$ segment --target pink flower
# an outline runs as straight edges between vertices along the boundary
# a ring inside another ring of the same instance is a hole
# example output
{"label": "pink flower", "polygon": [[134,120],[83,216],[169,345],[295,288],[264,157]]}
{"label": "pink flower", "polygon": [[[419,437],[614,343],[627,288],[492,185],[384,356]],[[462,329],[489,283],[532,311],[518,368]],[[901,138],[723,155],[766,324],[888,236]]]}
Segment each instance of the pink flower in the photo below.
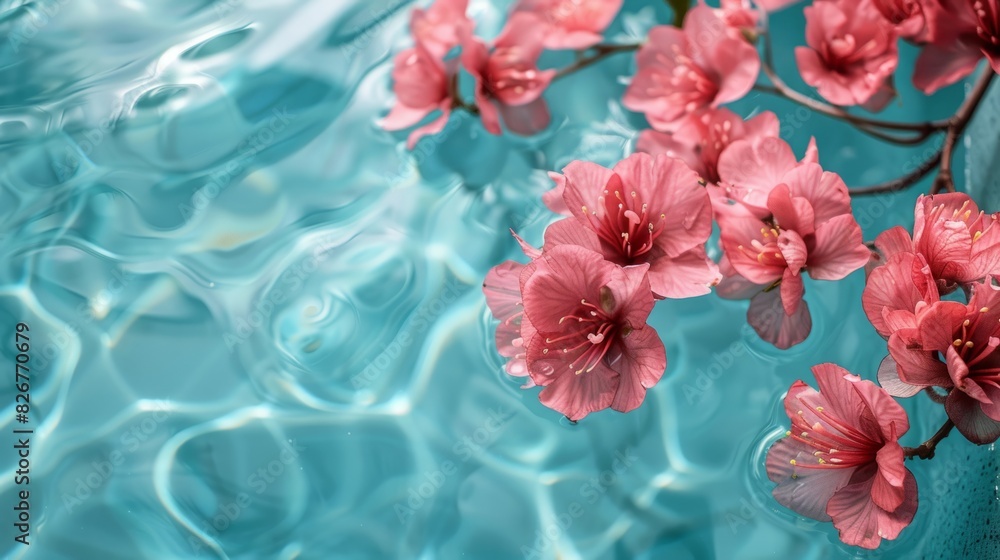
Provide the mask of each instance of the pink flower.
{"label": "pink flower", "polygon": [[790,146],[775,134],[734,140],[719,156],[717,167],[720,188],[709,188],[716,213],[723,214],[730,212],[732,203],[737,202],[757,216],[764,218],[770,214],[767,203],[771,190],[781,182],[786,173],[806,163],[818,164],[818,151],[812,139],[802,160],[797,160]]}
{"label": "pink flower", "polygon": [[644,113],[654,129],[668,132],[677,130],[687,117],[741,98],[752,88],[760,68],[760,61],[756,49],[742,38],[736,37],[712,8],[700,4],[692,9],[685,18],[682,30],[669,26],[656,26],[650,32],[648,41],[637,54],[638,70],[623,99],[624,105],[631,110]]}
{"label": "pink flower", "polygon": [[717,268],[707,257],[704,246],[712,230],[711,204],[705,188],[700,185],[698,176],[681,161],[664,155],[654,157],[639,152],[620,162],[611,170],[589,162],[573,162],[564,169],[562,176],[557,176],[565,205],[573,217],[552,224],[546,233],[545,248],[566,244],[578,245],[601,253],[604,259],[622,266],[649,264],[648,276],[652,291],[659,297],[680,298],[706,294],[720,278]]}
{"label": "pink flower", "polygon": [[525,13],[515,13],[496,40],[492,52],[480,39],[469,36],[463,44],[462,61],[464,67],[476,80],[475,102],[485,128],[492,134],[501,134],[500,116],[510,131],[523,135],[531,135],[547,127],[550,122],[550,115],[542,94],[556,74],[555,70],[538,70],[537,61],[542,51],[543,25],[537,18]]}
{"label": "pink flower", "polygon": [[[735,205],[728,211],[717,216],[728,265],[722,271],[732,282],[749,282],[758,286],[758,294],[753,296],[747,319],[762,338],[782,349],[805,340],[811,326],[807,307],[803,305],[804,287],[801,272],[806,271],[815,280],[839,280],[866,264],[871,254],[863,242],[860,228],[851,214],[849,195],[845,184],[836,174],[823,171],[818,164],[806,163],[787,171],[767,197],[768,216],[763,219],[741,205]],[[726,291],[747,292],[746,285],[736,291],[728,287]]]}
{"label": "pink flower", "polygon": [[917,61],[913,79],[914,85],[925,93],[930,94],[942,87],[952,84],[972,73],[979,61],[985,56],[989,61],[994,72],[1000,72],[1000,3],[996,0],[930,0],[937,3],[936,7],[925,11],[928,24],[933,30],[932,42],[924,48]]}
{"label": "pink flower", "polygon": [[381,124],[384,129],[392,131],[406,129],[415,126],[436,111],[440,111],[439,116],[431,122],[413,131],[408,138],[407,147],[412,150],[419,139],[426,135],[435,134],[443,129],[451,113],[453,101],[450,85],[451,78],[454,74],[454,64],[445,64],[418,42],[415,47],[401,52],[396,56],[393,71],[394,91],[398,100],[388,115],[383,119]]}
{"label": "pink flower", "polygon": [[[916,327],[918,319],[932,304],[940,300],[939,293],[929,266],[921,255],[907,252],[892,254],[883,265],[877,267],[869,274],[862,298],[862,303],[866,314],[878,333],[882,336],[888,338],[897,330]],[[885,238],[880,236],[876,242],[878,249],[884,250],[880,241]]]}
{"label": "pink flower", "polygon": [[[535,331],[524,315],[523,306],[520,289],[520,276],[526,266],[514,261],[505,261],[488,272],[483,284],[483,291],[492,314],[500,323],[495,334],[496,345],[500,355],[509,358],[505,368],[508,374],[520,377],[528,377],[525,342],[533,336]],[[539,257],[541,252],[527,244],[517,235],[513,234],[528,257],[533,259]],[[529,378],[523,388],[529,388],[535,385]]]}
{"label": "pink flower", "polygon": [[887,21],[894,25],[898,36],[920,43],[927,41],[933,33],[928,21],[927,14],[936,8],[935,0],[873,0],[874,5]]}
{"label": "pink flower", "polygon": [[611,24],[621,7],[624,0],[519,0],[514,9],[515,13],[522,12],[533,14],[545,24],[542,32],[544,48],[555,50],[579,50],[591,47],[601,42],[603,31]]}
{"label": "pink flower", "polygon": [[821,96],[837,105],[864,105],[867,109],[875,111],[882,109],[894,95],[891,79],[898,63],[895,29],[876,9],[871,0],[817,0],[813,5],[805,8],[807,47],[798,47],[795,51],[797,63],[804,81],[817,89]]}
{"label": "pink flower", "polygon": [[758,0],[754,3],[759,6],[763,10],[770,13],[781,10],[798,2],[801,0]]}
{"label": "pink flower", "polygon": [[780,125],[774,113],[767,111],[761,113],[746,121],[728,109],[720,108],[707,111],[696,118],[689,119],[686,124],[673,133],[665,133],[652,130],[643,131],[640,135],[636,147],[637,151],[658,155],[662,154],[683,160],[688,166],[708,182],[715,183],[719,181],[718,163],[721,154],[733,141],[744,140],[753,143],[764,138],[778,136]]}
{"label": "pink flower", "polygon": [[411,32],[416,42],[422,44],[434,57],[443,60],[448,53],[462,42],[462,38],[472,32],[474,24],[466,15],[468,0],[437,0],[426,10],[417,8],[413,10],[410,23]]}
{"label": "pink flower", "polygon": [[936,301],[919,315],[913,328],[899,328],[889,338],[890,357],[886,359],[879,371],[879,381],[893,396],[911,397],[925,387],[941,387],[950,389],[945,405],[949,417],[966,438],[977,444],[991,443],[1000,438],[1000,353],[996,352],[1000,342],[1000,289],[992,278],[973,286],[973,293],[968,304],[951,301]]}
{"label": "pink flower", "polygon": [[901,406],[882,389],[833,364],[821,364],[811,368],[820,388],[818,392],[801,381],[795,381],[783,401],[792,426],[786,435],[769,449],[766,461],[768,477],[777,484],[772,493],[778,502],[804,516],[821,521],[832,521],[844,543],[870,549],[877,548],[883,539],[895,539],[912,520],[917,510],[917,485],[914,477],[904,464],[904,451],[897,440],[909,429],[907,415]]}
{"label": "pink flower", "polygon": [[561,245],[545,251],[521,272],[520,281],[525,316],[536,331],[526,342],[526,365],[534,384],[544,387],[540,394],[541,403],[576,421],[590,413],[610,407],[621,412],[631,411],[642,403],[647,389],[653,387],[663,374],[666,366],[665,348],[655,330],[645,323],[654,303],[647,276],[648,265],[623,267],[605,261],[600,254],[577,246]]}
{"label": "pink flower", "polygon": [[953,291],[959,285],[971,283],[985,278],[989,275],[1000,274],[1000,228],[997,224],[999,214],[985,214],[968,195],[961,193],[947,193],[931,196],[921,195],[916,202],[913,243],[902,228],[894,228],[880,235],[883,244],[888,244],[884,254],[887,258],[897,252],[915,252],[921,254],[928,264],[941,292],[946,293]]}
{"label": "pink flower", "polygon": [[720,7],[716,10],[716,14],[720,17],[727,27],[739,35],[755,41],[757,32],[760,15],[759,11],[753,6],[749,0],[720,0]]}

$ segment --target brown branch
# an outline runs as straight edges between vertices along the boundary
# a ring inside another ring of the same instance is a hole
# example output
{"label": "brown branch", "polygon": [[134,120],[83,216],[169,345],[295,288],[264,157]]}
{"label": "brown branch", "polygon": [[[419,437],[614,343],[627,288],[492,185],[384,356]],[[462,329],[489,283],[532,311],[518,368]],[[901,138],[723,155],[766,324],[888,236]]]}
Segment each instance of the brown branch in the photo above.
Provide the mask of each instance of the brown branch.
{"label": "brown branch", "polygon": [[905,457],[910,458],[918,457],[921,459],[930,459],[934,457],[936,445],[943,439],[948,436],[955,424],[949,419],[942,426],[932,437],[916,448],[906,447],[903,448]]}
{"label": "brown branch", "polygon": [[935,194],[944,190],[954,193],[955,187],[952,172],[952,159],[955,146],[974,114],[989,88],[995,73],[991,68],[986,68],[975,83],[972,91],[949,122],[947,133],[943,144],[939,173],[931,190],[931,194]]}
{"label": "brown branch", "polygon": [[942,151],[938,149],[938,152],[923,162],[918,168],[904,176],[893,180],[864,187],[852,188],[849,191],[852,196],[859,196],[893,192],[903,190],[915,184],[925,177],[933,170],[938,167],[941,160]]}
{"label": "brown branch", "polygon": [[642,44],[605,45],[603,44],[592,47],[594,54],[579,58],[572,64],[558,71],[552,81],[554,81],[586,68],[614,54],[625,52],[633,52],[641,48]]}

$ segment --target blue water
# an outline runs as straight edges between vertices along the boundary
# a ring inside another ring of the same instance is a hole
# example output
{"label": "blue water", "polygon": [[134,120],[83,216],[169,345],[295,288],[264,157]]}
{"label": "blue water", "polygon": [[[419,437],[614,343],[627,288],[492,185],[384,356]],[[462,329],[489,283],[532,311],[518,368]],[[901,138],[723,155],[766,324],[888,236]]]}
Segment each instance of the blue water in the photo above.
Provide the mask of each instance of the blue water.
{"label": "blue water", "polygon": [[[535,244],[552,218],[538,197],[551,186],[545,172],[582,158],[610,166],[629,152],[643,120],[618,104],[633,62],[624,54],[550,88],[555,124],[536,138],[491,137],[472,118],[457,116],[445,134],[424,140],[413,154],[376,123],[391,105],[391,57],[407,45],[408,2],[253,0],[3,0],[0,8],[0,320],[2,368],[15,369],[14,325],[30,326],[31,402],[28,425],[15,422],[13,382],[0,384],[2,556],[29,559],[351,559],[910,558],[933,553],[960,559],[995,508],[996,452],[949,437],[934,461],[912,464],[922,491],[918,516],[898,540],[871,554],[840,545],[831,526],[800,519],[771,500],[762,451],[785,427],[777,405],[784,390],[816,363],[831,360],[871,379],[886,348],[860,311],[861,273],[841,283],[806,282],[814,332],[804,344],[783,353],[759,341],[744,323],[746,304],[709,297],[660,303],[651,320],[668,347],[668,373],[634,414],[602,412],[571,426],[503,373],[480,285],[488,268],[519,253],[507,230],[513,227]],[[821,163],[856,186],[891,178],[925,151],[886,147],[841,124],[755,93],[733,107],[743,115],[770,108],[783,120],[785,137],[801,154],[811,134],[819,139]],[[31,428],[30,546],[14,543],[16,429]],[[910,227],[917,188],[906,194],[854,203],[867,240],[897,222]],[[906,69],[897,78],[902,97],[885,116],[911,120],[947,116],[963,97],[958,85],[926,101],[912,91]],[[630,1],[610,32],[610,41],[635,41],[655,21],[670,21],[665,3]],[[794,9],[775,17],[778,70],[799,88],[790,47],[803,42],[801,13]],[[937,405],[912,398],[910,446],[928,437],[945,417]],[[500,28],[506,2],[473,1],[471,13],[487,36]],[[545,63],[562,66],[568,59],[553,54]],[[912,67],[913,51],[906,50],[902,68]]]}

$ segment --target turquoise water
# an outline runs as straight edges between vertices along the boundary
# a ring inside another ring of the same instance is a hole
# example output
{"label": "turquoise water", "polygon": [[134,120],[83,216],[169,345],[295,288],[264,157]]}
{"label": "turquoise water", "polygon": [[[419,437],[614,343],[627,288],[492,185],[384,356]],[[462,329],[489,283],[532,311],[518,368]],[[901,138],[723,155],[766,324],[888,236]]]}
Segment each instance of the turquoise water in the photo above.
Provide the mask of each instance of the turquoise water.
{"label": "turquoise water", "polygon": [[[545,173],[578,158],[610,165],[628,153],[643,122],[618,105],[632,61],[624,54],[551,87],[554,126],[534,138],[490,137],[471,117],[456,117],[445,134],[423,141],[412,154],[376,124],[391,105],[391,55],[406,47],[409,2],[250,0],[58,0],[30,3],[0,0],[0,113],[0,330],[3,367],[15,370],[15,324],[31,327],[30,423],[16,423],[13,384],[3,384],[0,502],[3,557],[47,560],[215,558],[340,559],[914,558],[916,553],[961,559],[995,507],[996,452],[949,437],[933,462],[911,464],[923,492],[917,518],[899,539],[870,554],[839,545],[832,527],[799,519],[772,501],[762,467],[764,446],[785,428],[777,406],[785,388],[817,362],[834,361],[871,380],[886,348],[860,311],[861,273],[841,283],[806,283],[815,328],[806,343],[783,353],[760,342],[744,324],[746,304],[709,297],[660,303],[651,320],[668,347],[668,373],[634,414],[602,412],[571,426],[503,373],[479,284],[490,266],[518,255],[511,226],[535,244],[553,217],[541,205],[539,195],[551,186]],[[753,94],[733,108],[742,114],[769,108],[781,117],[784,137],[801,153],[811,134],[818,137],[822,164],[856,186],[894,177],[924,151],[891,148],[784,102]],[[16,441],[10,430],[28,427],[30,435],[30,546],[14,543]],[[911,225],[914,192],[854,204],[867,240],[892,223]],[[963,95],[958,85],[927,101],[911,91],[906,70],[898,79],[902,97],[886,116],[914,120],[948,115]],[[610,41],[634,41],[654,21],[670,21],[665,4],[630,0],[610,32]],[[803,43],[800,13],[776,16],[778,70],[794,78],[791,46]],[[944,418],[936,405],[912,398],[909,446],[927,438]],[[473,1],[472,14],[485,34],[498,31],[506,3]]]}

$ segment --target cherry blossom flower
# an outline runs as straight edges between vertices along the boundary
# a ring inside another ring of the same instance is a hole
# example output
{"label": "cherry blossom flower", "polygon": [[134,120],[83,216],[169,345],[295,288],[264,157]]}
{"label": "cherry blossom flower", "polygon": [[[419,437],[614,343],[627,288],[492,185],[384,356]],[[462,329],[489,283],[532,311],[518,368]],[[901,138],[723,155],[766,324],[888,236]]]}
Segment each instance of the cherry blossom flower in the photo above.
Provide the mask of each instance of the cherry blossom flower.
{"label": "cherry blossom flower", "polygon": [[381,125],[384,129],[392,131],[407,129],[415,126],[436,111],[440,111],[439,116],[431,122],[415,130],[409,135],[407,147],[412,150],[418,140],[424,136],[440,132],[448,121],[453,105],[453,97],[449,83],[456,69],[453,63],[443,63],[419,42],[415,47],[401,52],[396,56],[392,75],[394,81],[393,88],[398,100],[390,112],[382,121]]}
{"label": "cherry blossom flower", "polygon": [[768,477],[777,484],[772,493],[778,502],[804,516],[820,521],[832,521],[844,543],[870,549],[877,548],[883,539],[893,540],[912,521],[918,505],[916,480],[904,464],[905,453],[897,440],[910,428],[905,410],[882,389],[833,364],[821,364],[811,368],[819,386],[819,392],[801,381],[795,381],[784,399],[785,410],[791,422],[791,429],[769,449],[766,461]]}
{"label": "cherry blossom flower", "polygon": [[541,31],[543,38],[543,46],[548,49],[555,50],[567,49],[578,50],[589,48],[601,42],[603,32],[611,23],[621,8],[624,0],[520,0],[515,6],[514,11],[533,14],[545,25]]}
{"label": "cherry blossom flower", "polygon": [[468,0],[437,0],[426,10],[418,8],[413,10],[410,22],[411,32],[416,42],[421,44],[435,57],[442,60],[457,46],[461,43],[462,39],[472,31],[474,24],[466,15]]}
{"label": "cherry blossom flower", "polygon": [[[888,338],[897,330],[916,327],[919,316],[928,309],[930,305],[940,300],[939,293],[929,266],[921,255],[907,252],[900,252],[894,254],[869,274],[862,298],[863,307],[869,320],[881,336]],[[879,241],[885,239],[881,237],[876,241],[876,246],[882,251],[884,246]]]}
{"label": "cherry blossom flower", "polygon": [[837,105],[863,105],[871,111],[881,110],[896,94],[890,80],[898,64],[895,28],[877,10],[871,0],[817,0],[813,5],[805,8],[807,47],[795,48],[796,61],[804,81],[817,89],[821,96]]}
{"label": "cherry blossom flower", "polygon": [[526,342],[526,365],[533,382],[543,388],[539,397],[543,404],[576,421],[590,413],[610,407],[621,412],[631,411],[641,405],[647,389],[657,384],[666,367],[665,350],[657,332],[645,323],[654,303],[647,275],[648,265],[622,267],[607,261],[598,253],[574,245],[562,245],[547,249],[520,273],[520,282],[524,314],[535,332]]}
{"label": "cherry blossom flower", "polygon": [[758,285],[758,294],[753,296],[747,319],[762,338],[780,348],[787,348],[806,339],[811,326],[807,307],[803,304],[804,286],[801,273],[805,271],[815,280],[840,280],[869,261],[871,252],[863,243],[861,230],[851,213],[849,195],[845,184],[836,174],[823,171],[818,164],[806,163],[791,169],[771,191],[767,200],[768,217],[762,219],[741,205],[735,205],[727,212],[717,216],[728,265],[722,270],[730,285],[739,284],[738,288],[726,287],[725,294],[750,292],[746,283]]}
{"label": "cherry blossom flower", "polygon": [[985,214],[966,193],[946,193],[935,195],[921,195],[916,202],[914,233],[912,242],[903,228],[892,228],[878,237],[884,246],[882,255],[887,258],[898,252],[915,252],[921,254],[928,264],[942,294],[950,292],[959,286],[980,280],[992,274],[1000,274],[1000,227],[997,223],[1000,214]]}
{"label": "cherry blossom flower", "polygon": [[991,278],[973,286],[973,292],[968,304],[952,301],[939,301],[932,304],[918,316],[914,327],[897,329],[889,338],[890,357],[879,370],[879,381],[893,396],[911,397],[925,387],[941,387],[951,389],[945,404],[948,416],[967,439],[978,444],[992,443],[1000,437],[1000,353],[996,352],[1000,342],[1000,287]]}
{"label": "cherry blossom flower", "polygon": [[1000,72],[1000,3],[996,0],[931,0],[937,4],[934,8],[926,11],[928,25],[934,30],[931,41],[922,51],[917,61],[913,77],[913,84],[925,93],[930,94],[945,86],[952,84],[972,73],[980,60],[986,56],[994,72]]}
{"label": "cherry blossom flower", "polygon": [[743,38],[736,37],[713,9],[699,4],[688,13],[681,29],[670,26],[657,26],[650,31],[648,41],[637,54],[638,70],[623,99],[624,105],[631,110],[644,113],[652,126],[658,130],[668,132],[676,131],[689,116],[740,99],[752,88],[760,68],[760,60],[756,49]]}
{"label": "cherry blossom flower", "polygon": [[[495,333],[495,341],[500,355],[509,359],[505,367],[508,374],[519,377],[527,377],[528,373],[525,357],[525,340],[530,340],[535,331],[524,315],[520,287],[520,276],[526,265],[513,261],[506,261],[490,269],[484,281],[483,290],[487,304],[494,318],[500,322]],[[532,247],[512,231],[512,234],[518,242],[527,257],[534,259],[541,255],[541,251]],[[534,384],[529,377],[523,388],[531,388]]]}
{"label": "cherry blossom flower", "polygon": [[756,0],[755,4],[759,6],[763,10],[767,12],[773,12],[778,11],[795,4],[801,0]]}
{"label": "cherry blossom flower", "polygon": [[818,151],[812,138],[802,160],[798,161],[790,146],[776,135],[764,135],[735,140],[720,154],[717,165],[718,188],[709,188],[716,214],[724,214],[730,211],[732,204],[736,202],[759,217],[766,218],[770,213],[767,203],[771,190],[781,182],[786,173],[806,163],[818,164]]}
{"label": "cherry blossom flower", "polygon": [[765,111],[745,121],[736,114],[724,108],[707,111],[696,118],[689,119],[685,125],[673,133],[665,133],[652,130],[643,131],[640,135],[636,147],[637,151],[657,155],[662,154],[683,160],[688,166],[708,182],[715,183],[719,181],[718,163],[721,153],[732,143],[739,140],[746,140],[750,145],[764,138],[778,137],[780,125],[776,115],[769,111]]}
{"label": "cherry blossom flower", "polygon": [[749,0],[721,0],[719,8],[715,9],[717,14],[727,27],[739,35],[741,35],[752,41],[756,40],[757,33],[760,14]]}
{"label": "cherry blossom flower", "polygon": [[894,25],[898,36],[920,43],[926,42],[933,34],[927,15],[936,8],[936,0],[873,0],[874,5],[887,21]]}
{"label": "cherry blossom flower", "polygon": [[706,294],[720,278],[717,268],[707,257],[704,246],[712,231],[712,212],[709,198],[697,175],[680,160],[663,155],[655,157],[638,152],[620,162],[611,170],[593,163],[576,161],[567,166],[557,181],[565,204],[572,217],[552,224],[546,232],[545,249],[562,244],[578,245],[601,253],[604,259],[621,266],[649,264],[648,276],[652,291],[659,297],[680,298]]}
{"label": "cherry blossom flower", "polygon": [[462,64],[476,80],[475,102],[486,130],[493,134],[501,134],[500,117],[509,130],[520,135],[531,135],[547,127],[550,122],[550,114],[542,94],[556,74],[556,70],[538,70],[537,61],[543,49],[543,24],[535,17],[525,13],[515,13],[496,40],[491,51],[479,38],[468,36],[463,44]]}

